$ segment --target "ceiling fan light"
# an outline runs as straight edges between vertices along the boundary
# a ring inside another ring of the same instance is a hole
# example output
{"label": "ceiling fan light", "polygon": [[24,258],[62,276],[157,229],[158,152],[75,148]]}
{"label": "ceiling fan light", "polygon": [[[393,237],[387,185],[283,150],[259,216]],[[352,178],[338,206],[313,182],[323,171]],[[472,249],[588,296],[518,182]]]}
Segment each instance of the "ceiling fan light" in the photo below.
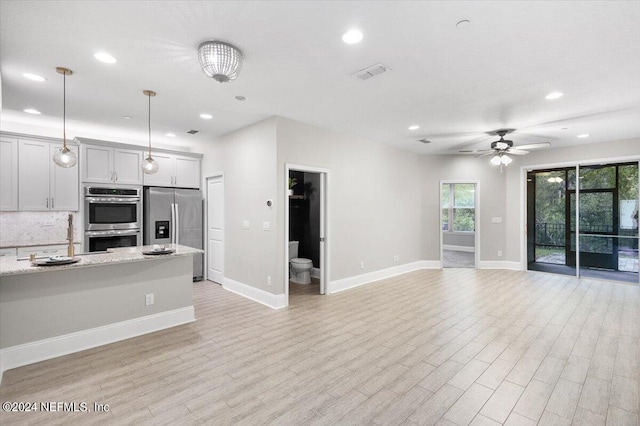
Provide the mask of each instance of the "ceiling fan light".
{"label": "ceiling fan light", "polygon": [[499,155],[495,155],[490,161],[491,164],[495,166],[497,166],[501,164],[501,157]]}
{"label": "ceiling fan light", "polygon": [[205,41],[200,44],[198,48],[198,59],[204,73],[209,77],[219,82],[228,82],[237,78],[241,68],[243,56],[240,50],[230,44],[218,41]]}
{"label": "ceiling fan light", "polygon": [[513,160],[507,155],[502,155],[501,159],[500,160],[501,164],[505,165],[505,166],[510,164]]}

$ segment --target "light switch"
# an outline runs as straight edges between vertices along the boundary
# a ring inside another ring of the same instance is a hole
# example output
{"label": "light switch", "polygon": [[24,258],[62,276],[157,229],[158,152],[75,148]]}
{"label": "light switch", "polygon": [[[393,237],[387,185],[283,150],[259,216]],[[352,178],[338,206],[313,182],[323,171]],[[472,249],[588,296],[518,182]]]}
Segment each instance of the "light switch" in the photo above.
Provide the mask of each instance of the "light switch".
{"label": "light switch", "polygon": [[492,219],[492,223],[502,223],[502,217],[493,217]]}
{"label": "light switch", "polygon": [[244,220],[243,223],[243,229],[250,229],[250,222],[248,220]]}
{"label": "light switch", "polygon": [[264,223],[263,221],[263,230],[265,231],[269,231],[271,230],[271,226],[269,221],[265,221]]}

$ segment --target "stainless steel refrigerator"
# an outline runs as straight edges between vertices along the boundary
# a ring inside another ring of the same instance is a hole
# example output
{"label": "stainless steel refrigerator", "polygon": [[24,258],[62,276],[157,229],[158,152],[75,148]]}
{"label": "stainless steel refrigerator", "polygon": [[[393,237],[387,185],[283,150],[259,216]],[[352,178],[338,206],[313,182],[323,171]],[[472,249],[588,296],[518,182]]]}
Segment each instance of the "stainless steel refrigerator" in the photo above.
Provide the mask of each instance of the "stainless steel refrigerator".
{"label": "stainless steel refrigerator", "polygon": [[[200,190],[192,189],[180,189],[156,187],[144,187],[144,202],[143,241],[145,245],[175,243],[199,249],[203,249],[203,200]],[[203,280],[203,254],[193,255],[193,271],[194,281]]]}

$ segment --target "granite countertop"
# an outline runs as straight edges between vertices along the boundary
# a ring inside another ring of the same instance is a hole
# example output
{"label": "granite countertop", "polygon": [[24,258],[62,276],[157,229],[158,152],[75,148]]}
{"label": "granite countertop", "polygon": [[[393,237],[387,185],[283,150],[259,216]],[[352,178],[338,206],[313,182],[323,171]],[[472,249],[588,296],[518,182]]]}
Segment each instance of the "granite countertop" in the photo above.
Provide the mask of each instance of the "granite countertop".
{"label": "granite countertop", "polygon": [[32,266],[29,260],[17,260],[18,258],[13,256],[9,256],[0,258],[0,276],[14,275],[52,271],[60,270],[131,262],[135,262],[159,259],[165,259],[169,257],[174,257],[189,256],[205,252],[203,250],[176,244],[167,244],[163,246],[176,251],[174,253],[165,255],[144,255],[143,251],[153,250],[154,246],[143,246],[119,248],[108,249],[107,253],[87,254],[82,254],[75,256],[81,259],[77,263],[65,265],[45,266]]}
{"label": "granite countertop", "polygon": [[[59,240],[59,242],[55,241],[51,241],[42,243],[21,243],[11,244],[4,241],[0,242],[0,249],[9,248],[17,248],[36,247],[56,245],[67,245],[69,241],[63,240]],[[81,241],[74,241],[74,244],[81,244]]]}

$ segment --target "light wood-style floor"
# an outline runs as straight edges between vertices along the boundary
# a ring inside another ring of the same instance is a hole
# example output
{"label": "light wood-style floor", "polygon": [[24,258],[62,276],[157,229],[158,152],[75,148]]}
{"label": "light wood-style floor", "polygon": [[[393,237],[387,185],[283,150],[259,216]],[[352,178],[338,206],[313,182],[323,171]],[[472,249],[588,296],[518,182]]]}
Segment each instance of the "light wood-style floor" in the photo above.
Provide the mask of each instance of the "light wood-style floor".
{"label": "light wood-style floor", "polygon": [[108,413],[26,413],[19,415],[0,414],[0,424],[169,424],[390,425],[638,425],[640,365],[640,290],[639,286],[584,280],[544,273],[463,269],[433,271],[419,271],[329,296],[293,293],[290,308],[275,311],[223,290],[220,286],[205,282],[194,284],[197,322],[168,330],[6,372],[0,391],[1,401],[52,401],[100,403],[111,406]]}

